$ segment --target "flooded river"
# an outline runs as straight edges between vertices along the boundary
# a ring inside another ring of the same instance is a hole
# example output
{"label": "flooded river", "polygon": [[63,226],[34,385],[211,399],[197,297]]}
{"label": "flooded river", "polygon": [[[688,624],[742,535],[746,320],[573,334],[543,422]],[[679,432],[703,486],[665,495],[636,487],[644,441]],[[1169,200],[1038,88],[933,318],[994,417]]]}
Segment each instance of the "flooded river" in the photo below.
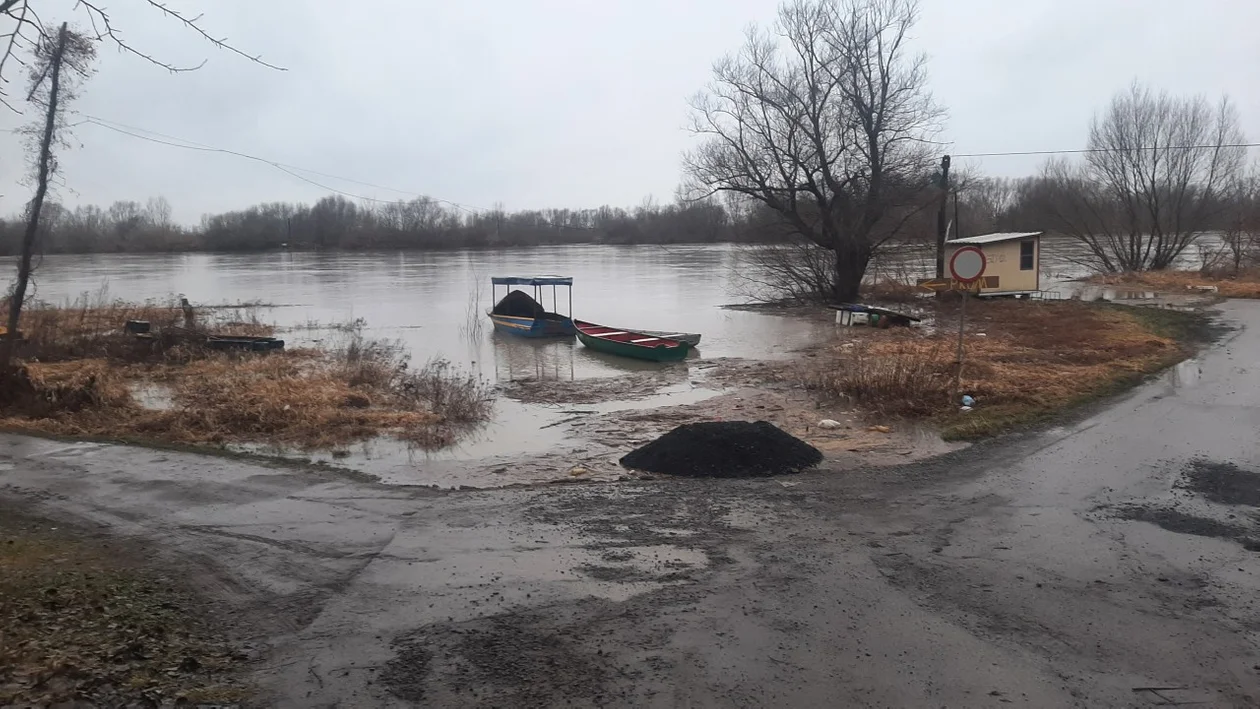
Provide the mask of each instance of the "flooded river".
{"label": "flooded river", "polygon": [[[721,305],[740,301],[737,284],[738,248],[727,245],[697,246],[575,246],[487,251],[355,253],[307,253],[48,256],[39,270],[37,298],[57,304],[106,287],[111,297],[134,301],[170,298],[181,293],[194,303],[253,301],[269,304],[262,316],[284,327],[333,324],[364,318],[369,335],[403,340],[417,364],[440,356],[498,382],[523,378],[578,378],[615,375],[648,366],[591,352],[575,341],[539,342],[495,335],[484,312],[491,304],[490,276],[556,274],[575,277],[572,300],[575,317],[618,326],[703,333],[703,357],[771,357],[806,344],[814,334],[813,326],[783,317],[721,309]],[[320,336],[318,327],[287,334],[291,341]],[[558,291],[561,312],[569,308],[564,288]],[[551,290],[546,291],[546,305],[551,307]]]}
{"label": "flooded river", "polygon": [[[363,319],[365,336],[402,340],[416,364],[441,357],[496,384],[526,380],[582,381],[659,369],[663,366],[590,352],[574,339],[538,341],[495,334],[485,313],[491,302],[490,276],[555,274],[575,277],[572,304],[574,316],[619,327],[703,333],[701,350],[664,377],[654,395],[632,401],[611,401],[580,408],[600,412],[694,403],[716,394],[704,385],[704,360],[722,357],[777,358],[831,335],[835,328],[828,323],[722,308],[741,301],[741,247],[729,245],[645,246],[582,246],[444,252],[83,255],[46,256],[37,273],[35,298],[59,304],[106,289],[111,299],[166,301],[180,294],[199,304],[254,302],[266,304],[259,316],[280,325],[285,339],[296,345],[338,336],[328,326]],[[470,460],[484,471],[529,456],[577,448],[562,426],[566,407],[530,404],[499,396],[493,421],[455,446],[438,452],[417,452],[395,443],[379,440],[359,447],[340,461],[392,482],[449,485],[518,482],[469,478]],[[1077,244],[1047,240],[1043,249],[1043,287],[1063,289],[1062,296],[1098,297],[1065,282],[1085,274]],[[902,250],[883,260],[880,267],[907,277],[927,276],[932,263],[926,254]],[[568,295],[559,289],[560,310],[567,313]]]}

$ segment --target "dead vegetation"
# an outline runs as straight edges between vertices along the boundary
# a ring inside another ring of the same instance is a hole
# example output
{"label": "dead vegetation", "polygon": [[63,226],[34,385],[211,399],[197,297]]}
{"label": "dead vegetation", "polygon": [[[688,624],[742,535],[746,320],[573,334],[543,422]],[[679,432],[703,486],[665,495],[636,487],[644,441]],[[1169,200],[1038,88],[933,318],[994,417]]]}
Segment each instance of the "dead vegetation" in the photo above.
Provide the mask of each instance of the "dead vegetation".
{"label": "dead vegetation", "polygon": [[249,694],[234,676],[246,658],[229,648],[200,611],[201,605],[191,594],[147,566],[140,556],[73,530],[20,515],[15,509],[0,509],[0,706],[62,706],[64,702],[94,706],[154,706],[237,703]]}
{"label": "dead vegetation", "polygon": [[[832,346],[801,364],[796,376],[806,387],[833,397],[843,397],[880,416],[930,419],[941,425],[947,438],[979,437],[1041,418],[1071,405],[1104,395],[1181,359],[1187,354],[1175,331],[1194,315],[1165,310],[1132,309],[1075,302],[976,302],[970,309],[961,392],[975,397],[977,405],[972,412],[960,412],[953,395],[956,331],[942,329],[855,330],[853,340]],[[954,322],[956,303],[942,304],[938,317],[941,323]]]}
{"label": "dead vegetation", "polygon": [[[447,445],[488,416],[493,406],[491,385],[438,359],[414,370],[401,343],[364,337],[361,323],[341,329],[327,347],[316,350],[292,350],[266,353],[213,351],[205,346],[205,335],[268,336],[273,328],[260,322],[253,309],[198,310],[192,324],[180,307],[91,302],[84,301],[67,308],[37,307],[23,315],[23,362],[0,379],[0,391],[4,396],[0,427],[36,433],[186,444],[256,443],[307,449],[330,448],[387,434],[429,449]],[[146,338],[122,331],[126,320],[147,320],[154,330]]]}
{"label": "dead vegetation", "polygon": [[1250,268],[1235,272],[1231,270],[1183,271],[1165,270],[1096,275],[1087,280],[1092,283],[1155,291],[1176,292],[1195,291],[1215,287],[1220,296],[1230,298],[1260,298],[1260,268]]}

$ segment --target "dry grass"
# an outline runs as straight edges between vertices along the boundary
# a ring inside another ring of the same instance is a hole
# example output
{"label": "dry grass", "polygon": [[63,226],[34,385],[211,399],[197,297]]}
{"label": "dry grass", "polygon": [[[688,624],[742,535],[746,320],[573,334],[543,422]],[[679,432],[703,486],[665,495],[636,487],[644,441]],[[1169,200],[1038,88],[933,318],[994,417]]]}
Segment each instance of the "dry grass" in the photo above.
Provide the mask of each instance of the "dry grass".
{"label": "dry grass", "polygon": [[1087,280],[1093,283],[1157,291],[1176,292],[1193,291],[1200,287],[1216,287],[1220,296],[1232,298],[1260,298],[1260,269],[1253,268],[1244,270],[1238,273],[1189,271],[1151,271],[1096,275]]}
{"label": "dry grass", "polygon": [[[916,330],[860,331],[861,342],[834,346],[802,368],[797,377],[809,388],[834,396],[844,396],[881,415],[937,419],[951,437],[984,435],[1047,415],[1076,403],[1115,391],[1117,387],[1174,363],[1185,355],[1183,347],[1175,338],[1157,332],[1148,320],[1147,312],[1079,303],[1010,301],[1006,302],[977,302],[970,309],[961,392],[973,395],[979,403],[974,412],[960,414],[951,396],[957,366],[955,356],[956,333],[945,328],[931,335]],[[956,304],[942,304],[941,322],[953,322]]]}
{"label": "dry grass", "polygon": [[[363,338],[361,324],[341,329],[341,340],[329,349],[259,353],[215,352],[180,338],[168,340],[160,330],[140,354],[134,350],[136,338],[121,332],[118,326],[130,317],[147,319],[155,325],[172,321],[166,307],[113,304],[106,307],[42,308],[33,311],[31,332],[41,336],[32,346],[46,356],[28,360],[0,383],[0,393],[7,395],[0,426],[28,432],[186,444],[255,443],[307,449],[326,449],[387,434],[429,449],[451,444],[465,431],[488,418],[493,408],[492,387],[476,377],[458,372],[448,363],[437,359],[414,371],[400,342]],[[133,393],[144,387],[157,387],[170,406],[146,407]],[[265,326],[243,319],[235,309],[229,314],[241,334],[261,332]],[[222,318],[215,331],[222,332],[228,318]]]}
{"label": "dry grass", "polygon": [[[188,322],[178,302],[137,304],[109,299],[107,293],[103,291],[94,295],[85,295],[65,307],[36,302],[24,309],[18,325],[24,339],[18,352],[23,359],[45,362],[100,358],[123,362],[186,360],[198,356],[205,335],[240,336],[270,336],[275,328],[260,321],[256,305],[196,308],[192,322]],[[138,338],[124,331],[124,324],[130,320],[148,321],[152,328],[152,338]]]}
{"label": "dry grass", "polygon": [[248,696],[244,687],[232,678],[243,658],[230,650],[200,614],[198,600],[155,572],[138,556],[70,529],[21,516],[17,510],[0,507],[0,706],[48,706],[63,702],[86,702],[93,706],[153,706],[183,697],[190,702],[234,703]]}

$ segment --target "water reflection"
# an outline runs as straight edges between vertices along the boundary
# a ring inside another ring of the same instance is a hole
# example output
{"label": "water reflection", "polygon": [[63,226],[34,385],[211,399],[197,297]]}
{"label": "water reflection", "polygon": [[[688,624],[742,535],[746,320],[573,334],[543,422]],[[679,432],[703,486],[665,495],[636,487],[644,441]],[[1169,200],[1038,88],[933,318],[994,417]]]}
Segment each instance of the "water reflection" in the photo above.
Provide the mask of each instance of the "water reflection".
{"label": "water reflection", "polygon": [[1190,359],[1179,363],[1173,368],[1169,374],[1169,378],[1172,385],[1177,388],[1190,388],[1198,385],[1202,372],[1199,361],[1195,359]]}
{"label": "water reflection", "polygon": [[490,335],[493,344],[496,381],[511,382],[524,380],[555,381],[573,381],[576,377],[575,348],[579,347],[574,337],[547,339],[534,339],[510,335],[491,330]]}

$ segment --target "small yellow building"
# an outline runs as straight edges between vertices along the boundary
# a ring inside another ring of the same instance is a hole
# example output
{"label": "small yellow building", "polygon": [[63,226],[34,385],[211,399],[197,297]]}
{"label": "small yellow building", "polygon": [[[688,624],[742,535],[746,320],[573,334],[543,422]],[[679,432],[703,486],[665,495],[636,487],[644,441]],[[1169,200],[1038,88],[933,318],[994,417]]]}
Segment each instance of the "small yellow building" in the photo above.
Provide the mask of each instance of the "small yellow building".
{"label": "small yellow building", "polygon": [[945,257],[947,265],[956,249],[963,246],[979,247],[986,257],[986,267],[982,279],[980,295],[1028,295],[1040,291],[1040,238],[1044,232],[1007,232],[961,238],[947,242]]}

